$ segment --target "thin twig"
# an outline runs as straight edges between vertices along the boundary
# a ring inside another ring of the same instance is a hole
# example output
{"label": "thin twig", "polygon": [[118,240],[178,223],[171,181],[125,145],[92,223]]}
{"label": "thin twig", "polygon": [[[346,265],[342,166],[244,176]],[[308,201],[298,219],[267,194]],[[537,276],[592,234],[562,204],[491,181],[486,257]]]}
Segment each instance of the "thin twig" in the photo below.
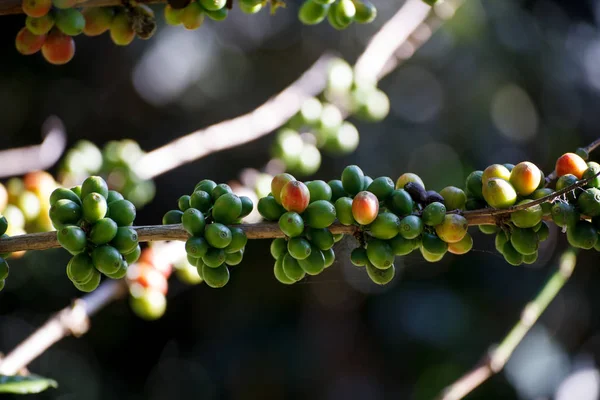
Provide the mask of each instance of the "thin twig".
{"label": "thin twig", "polygon": [[67,140],[64,126],[62,122],[58,117],[52,116],[45,121],[42,127],[42,135],[43,139],[42,144],[31,146],[4,150],[0,151],[0,159],[2,162],[0,165],[0,178],[22,175],[31,171],[48,169],[54,165],[59,159],[66,148]]}
{"label": "thin twig", "polygon": [[576,255],[574,249],[569,249],[562,255],[557,269],[543,287],[534,300],[527,304],[521,314],[521,318],[499,345],[492,350],[484,359],[482,363],[474,368],[444,390],[438,398],[440,400],[460,400],[492,376],[502,370],[516,348],[572,275],[576,262]]}

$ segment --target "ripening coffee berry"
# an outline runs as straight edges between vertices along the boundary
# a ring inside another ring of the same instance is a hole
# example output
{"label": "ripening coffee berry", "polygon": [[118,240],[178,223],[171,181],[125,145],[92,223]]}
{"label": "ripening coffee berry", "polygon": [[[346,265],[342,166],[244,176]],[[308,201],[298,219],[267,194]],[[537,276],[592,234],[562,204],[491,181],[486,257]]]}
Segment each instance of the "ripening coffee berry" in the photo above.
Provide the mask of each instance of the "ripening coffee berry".
{"label": "ripening coffee berry", "polygon": [[567,174],[571,174],[575,176],[579,179],[581,179],[585,171],[588,167],[585,161],[578,155],[574,153],[566,153],[557,159],[555,170],[558,177],[560,177]]}
{"label": "ripening coffee berry", "polygon": [[226,4],[226,0],[199,0],[199,4],[206,10],[211,11],[216,11],[222,9]]}
{"label": "ripening coffee berry", "polygon": [[170,4],[167,4],[164,9],[164,17],[167,24],[173,26],[177,26],[182,24],[182,18],[184,10],[184,8],[178,9],[173,8]]}
{"label": "ripening coffee berry", "polygon": [[369,225],[369,229],[373,237],[386,240],[391,239],[397,235],[399,230],[400,222],[400,218],[394,214],[389,212],[384,212],[379,214],[373,222]]}
{"label": "ripening coffee berry", "polygon": [[541,179],[541,172],[535,164],[528,162],[521,162],[514,167],[510,173],[510,177],[509,181],[519,196],[527,196],[534,192],[537,188]]}
{"label": "ripening coffee berry", "polygon": [[135,36],[135,32],[133,28],[132,24],[127,14],[123,12],[119,12],[114,18],[111,24],[110,29],[110,36],[113,43],[119,46],[125,46],[130,44],[134,40]]}
{"label": "ripening coffee berry", "polygon": [[35,35],[44,35],[48,33],[53,27],[55,22],[54,18],[52,14],[47,14],[41,17],[32,17],[28,16],[26,19],[26,26],[29,31]]}
{"label": "ripening coffee berry", "polygon": [[392,281],[395,275],[395,268],[393,264],[388,268],[384,270],[377,268],[370,263],[366,263],[366,270],[369,277],[374,283],[380,285],[384,285]]}
{"label": "ripening coffee berry", "polygon": [[454,186],[448,186],[441,190],[439,193],[444,200],[444,204],[447,210],[464,210],[466,205],[467,197],[463,190]]}
{"label": "ripening coffee berry", "polygon": [[105,197],[104,197],[98,193],[91,193],[84,197],[82,204],[83,217],[86,221],[92,224],[105,217],[108,210],[108,208]]}
{"label": "ripening coffee berry", "polygon": [[353,0],[354,5],[356,9],[356,13],[354,17],[354,21],[362,24],[371,22],[376,18],[377,14],[377,10],[375,6],[368,0]]}
{"label": "ripening coffee berry", "polygon": [[413,173],[405,173],[400,176],[396,182],[395,188],[398,189],[402,189],[409,182],[413,182],[417,183],[423,187],[424,188],[426,187],[425,186],[423,182],[419,176]]}
{"label": "ripening coffee berry", "polygon": [[367,225],[373,222],[376,218],[378,214],[379,210],[379,202],[377,198],[373,193],[366,191],[362,191],[357,194],[354,198],[352,204],[352,214],[354,218],[359,224],[363,225]]}
{"label": "ripening coffee berry", "polygon": [[55,15],[55,26],[67,35],[72,36],[76,36],[82,33],[86,23],[85,19],[82,13],[78,10],[73,8],[61,10],[56,10]]}
{"label": "ripening coffee berry", "polygon": [[[510,218],[514,225],[520,228],[532,228],[541,222],[543,215],[542,209],[540,205],[535,205],[525,209],[514,212],[510,214]],[[534,200],[526,199],[521,201],[516,205],[521,205],[529,203]]]}
{"label": "ripening coffee berry", "polygon": [[515,204],[517,197],[516,191],[508,181],[500,178],[489,178],[483,186],[483,196],[485,200],[491,207],[499,209],[507,208]]}
{"label": "ripening coffee berry", "polygon": [[302,213],[308,207],[310,200],[310,193],[305,184],[299,181],[290,181],[283,186],[280,193],[281,205],[288,211]]}
{"label": "ripening coffee berry", "polygon": [[202,8],[198,2],[193,1],[184,8],[184,11],[181,17],[181,21],[185,28],[189,30],[194,30],[199,28],[203,24],[204,20],[204,12]]}
{"label": "ripening coffee berry", "polygon": [[106,183],[102,177],[98,176],[90,176],[84,180],[81,186],[81,192],[80,197],[85,198],[89,194],[94,192],[99,194],[106,198],[109,192],[108,187]]}
{"label": "ripening coffee berry", "polygon": [[482,177],[482,183],[484,187],[489,179],[493,178],[497,178],[502,179],[509,182],[510,176],[510,172],[504,165],[498,164],[492,164],[486,168],[483,172]]}
{"label": "ripening coffee berry", "polygon": [[436,226],[435,229],[438,236],[444,241],[448,243],[452,243],[459,242],[466,235],[468,227],[468,221],[464,217],[457,214],[446,214],[442,223]]}
{"label": "ripening coffee berry", "polygon": [[464,237],[460,241],[453,243],[448,243],[448,252],[453,254],[460,255],[465,254],[471,250],[473,246],[473,240],[471,235],[467,232]]}
{"label": "ripening coffee berry", "polygon": [[22,0],[22,10],[27,16],[39,18],[47,14],[50,10],[52,6],[52,0]]}
{"label": "ripening coffee berry", "polygon": [[88,7],[83,10],[82,13],[85,19],[85,26],[82,32],[87,36],[97,36],[109,30],[115,15],[113,7]]}
{"label": "ripening coffee berry", "polygon": [[42,47],[46,39],[46,35],[35,35],[29,31],[26,27],[23,27],[16,36],[15,45],[18,52],[24,55],[29,55],[34,54],[39,51]]}

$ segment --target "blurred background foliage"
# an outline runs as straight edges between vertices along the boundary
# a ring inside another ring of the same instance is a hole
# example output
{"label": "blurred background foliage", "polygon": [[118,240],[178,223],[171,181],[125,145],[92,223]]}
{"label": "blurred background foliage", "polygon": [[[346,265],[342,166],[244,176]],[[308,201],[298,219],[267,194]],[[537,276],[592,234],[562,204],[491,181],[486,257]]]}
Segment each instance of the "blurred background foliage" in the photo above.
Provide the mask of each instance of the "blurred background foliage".
{"label": "blurred background foliage", "polygon": [[[289,288],[274,281],[267,240],[250,242],[241,267],[236,268],[227,287],[216,291],[202,285],[190,288],[175,281],[169,287],[167,315],[153,323],[135,318],[125,301],[113,303],[94,318],[92,331],[80,339],[69,338],[57,344],[29,366],[32,371],[58,380],[61,388],[34,397],[42,399],[155,399],[178,398],[225,399],[430,399],[479,360],[490,344],[500,340],[517,320],[523,306],[542,285],[566,241],[555,229],[541,247],[539,261],[531,266],[511,267],[493,249],[492,239],[473,229],[475,250],[465,256],[449,256],[432,265],[415,254],[397,260],[398,276],[385,288],[374,287],[347,259],[354,244],[350,238],[337,245],[334,269]],[[530,160],[549,173],[557,157],[598,137],[600,85],[600,1],[555,0],[469,0],[410,60],[379,83],[392,103],[389,116],[379,125],[354,121],[360,132],[360,144],[355,153],[341,157],[325,155],[314,179],[336,179],[346,164],[357,163],[371,176],[389,175],[394,179],[405,171],[420,173],[428,188],[438,190],[448,185],[462,186],[467,173],[490,164]],[[66,124],[70,144],[85,138],[101,147],[110,140],[132,138],[147,152],[193,130],[250,111],[299,76],[325,50],[333,50],[352,63],[370,37],[400,5],[396,0],[379,0],[377,21],[338,32],[326,25],[303,27],[296,18],[299,2],[291,1],[272,18],[266,11],[253,16],[234,11],[225,23],[208,22],[196,32],[161,25],[152,41],[136,41],[125,49],[114,46],[106,34],[98,38],[77,37],[77,56],[65,67],[52,67],[36,56],[23,58],[14,48],[14,36],[23,24],[24,16],[2,16],[0,31],[0,145],[2,149],[39,143],[41,123],[53,113]],[[505,371],[476,390],[468,399],[598,399],[600,395],[600,274],[596,252],[582,252],[575,275],[514,354]],[[15,262],[6,288],[0,295],[0,351],[8,352],[53,313],[78,295],[63,271],[69,256],[62,249],[31,253]],[[269,160],[273,134],[259,140],[191,163],[156,178],[156,198],[138,212],[137,224],[153,224],[203,177],[222,182],[237,178],[243,167],[260,168]]]}

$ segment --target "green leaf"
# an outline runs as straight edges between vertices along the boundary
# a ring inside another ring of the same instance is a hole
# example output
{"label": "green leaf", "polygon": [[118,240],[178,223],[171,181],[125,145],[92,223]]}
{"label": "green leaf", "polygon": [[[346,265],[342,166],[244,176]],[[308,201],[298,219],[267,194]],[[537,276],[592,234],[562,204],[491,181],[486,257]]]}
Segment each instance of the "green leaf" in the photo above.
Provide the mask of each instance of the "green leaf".
{"label": "green leaf", "polygon": [[26,376],[12,376],[0,375],[0,393],[29,394],[42,392],[49,388],[57,388],[58,386],[56,381],[36,375],[31,374]]}

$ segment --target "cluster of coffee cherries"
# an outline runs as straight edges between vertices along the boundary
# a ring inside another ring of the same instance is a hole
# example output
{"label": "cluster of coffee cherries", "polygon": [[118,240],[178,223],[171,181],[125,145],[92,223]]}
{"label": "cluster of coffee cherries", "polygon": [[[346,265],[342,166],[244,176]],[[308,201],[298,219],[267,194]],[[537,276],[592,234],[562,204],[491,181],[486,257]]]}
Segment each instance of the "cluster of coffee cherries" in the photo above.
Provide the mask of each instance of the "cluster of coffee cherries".
{"label": "cluster of coffee cherries", "polygon": [[108,190],[107,184],[101,177],[93,176],[84,180],[82,184],[71,189],[59,188],[52,192],[50,199],[51,206],[49,212],[50,218],[57,231],[57,239],[61,246],[73,255],[67,266],[67,275],[77,289],[89,293],[98,287],[102,274],[113,279],[120,279],[126,275],[128,266],[139,258],[141,252],[136,231],[131,227],[136,215],[135,206],[116,191]]}
{"label": "cluster of coffee cherries", "polygon": [[376,18],[377,12],[376,7],[368,0],[305,0],[299,10],[299,20],[306,25],[312,25],[320,23],[326,18],[331,26],[338,30],[343,30],[350,26],[352,22],[363,23],[370,23]]}
{"label": "cluster of coffee cherries", "polygon": [[[199,28],[204,22],[206,16],[215,21],[222,21],[227,18],[229,10],[226,6],[227,0],[184,0],[182,1],[179,0],[175,1],[171,1],[164,7],[164,14],[165,20],[169,25],[176,26],[183,25],[183,27],[189,30],[194,30]],[[242,7],[242,1],[239,6]],[[257,11],[261,9],[259,7]]]}
{"label": "cluster of coffee cherries", "polygon": [[[9,274],[9,266],[5,258],[11,254],[0,254],[0,290],[1,292],[5,285],[5,280]],[[8,228],[8,221],[4,216],[0,214],[0,241],[2,237],[6,237],[6,233]]]}
{"label": "cluster of coffee cherries", "polygon": [[136,207],[141,208],[152,200],[155,195],[155,185],[153,181],[141,179],[135,172],[134,167],[139,160],[145,153],[136,141],[129,139],[124,139],[119,141],[108,141],[101,150],[94,144],[86,140],[80,140],[68,151],[63,159],[59,168],[59,176],[61,181],[65,183],[74,182],[79,182],[86,177],[92,175],[99,175],[105,178],[110,187],[122,193],[124,197],[133,203]]}
{"label": "cluster of coffee cherries", "polygon": [[186,242],[185,247],[188,262],[197,268],[198,274],[207,285],[214,288],[224,287],[228,282],[230,277],[229,267],[237,265],[242,261],[247,241],[247,237],[243,230],[237,227],[228,225],[239,224],[244,217],[250,214],[253,208],[253,203],[251,199],[245,196],[237,196],[227,184],[218,184],[211,180],[206,179],[201,181],[196,185],[192,194],[181,196],[178,201],[178,210],[170,210],[163,217],[163,224],[177,224],[181,223],[190,236]]}
{"label": "cluster of coffee cherries", "polygon": [[[49,218],[48,211],[50,207],[48,200],[50,195],[59,185],[50,174],[44,171],[34,171],[28,173],[22,177],[12,177],[3,184],[0,183],[0,212],[6,217],[9,222],[9,228],[6,233],[11,236],[23,234],[27,232],[42,232],[54,230]],[[13,258],[21,253],[13,253]]]}
{"label": "cluster of coffee cherries", "polygon": [[[566,232],[569,245],[583,249],[600,248],[598,241],[598,230],[600,226],[600,179],[597,175],[600,171],[600,164],[593,162],[586,162],[579,154],[567,153],[558,158],[555,168],[557,178],[554,189],[548,187],[543,172],[531,162],[521,162],[515,166],[510,164],[492,164],[482,171],[475,171],[469,175],[466,182],[468,198],[467,209],[476,209],[488,206],[498,209],[504,209],[514,206],[520,206],[524,208],[511,213],[509,217],[495,225],[481,225],[480,230],[485,233],[496,234],[496,248],[510,264],[534,263],[537,259],[539,243],[548,237],[549,229],[543,217],[550,219]],[[577,187],[561,196],[555,195],[556,191],[560,191],[578,184],[582,178],[590,181],[581,187]],[[526,207],[528,203],[548,197],[548,201]]]}
{"label": "cluster of coffee cherries", "polygon": [[133,312],[140,317],[146,320],[155,320],[161,317],[165,314],[167,304],[166,295],[168,291],[168,279],[171,274],[173,269],[171,264],[163,260],[157,255],[152,247],[147,247],[142,250],[138,261],[130,266],[127,271],[126,278],[130,294],[130,306]]}
{"label": "cluster of coffee cherries", "polygon": [[156,23],[153,12],[148,6],[140,4],[135,6],[128,4],[122,7],[91,7],[80,10],[76,8],[77,0],[22,0],[22,10],[27,15],[25,26],[18,33],[16,39],[16,48],[22,55],[29,55],[34,54],[41,50],[44,59],[55,66],[65,64],[71,60],[75,53],[75,43],[73,37],[82,33],[88,36],[97,36],[110,30],[110,37],[115,44],[124,46],[132,42],[136,36],[142,39],[148,39],[153,35],[156,29]]}
{"label": "cluster of coffee cherries", "polygon": [[306,274],[311,275],[318,275],[326,268],[332,265],[335,259],[335,254],[332,248],[335,242],[340,240],[344,235],[333,235],[328,228],[336,219],[336,210],[332,202],[332,190],[326,182],[319,180],[304,183],[295,179],[292,175],[284,173],[273,177],[271,184],[271,194],[260,199],[257,206],[259,212],[265,219],[278,222],[279,228],[286,237],[273,240],[270,247],[272,256],[276,260],[274,270],[275,278],[285,284],[292,284],[304,278]]}
{"label": "cluster of coffee cherries", "polygon": [[271,152],[273,157],[283,162],[285,170],[295,175],[304,176],[314,174],[321,165],[321,150],[331,154],[342,155],[352,153],[359,145],[359,132],[355,125],[344,118],[344,113],[368,122],[379,122],[388,115],[390,106],[388,96],[374,85],[356,81],[352,67],[342,59],[334,59],[328,64],[327,85],[322,95],[323,99],[310,98],[305,101],[296,115],[292,117],[276,135]]}

